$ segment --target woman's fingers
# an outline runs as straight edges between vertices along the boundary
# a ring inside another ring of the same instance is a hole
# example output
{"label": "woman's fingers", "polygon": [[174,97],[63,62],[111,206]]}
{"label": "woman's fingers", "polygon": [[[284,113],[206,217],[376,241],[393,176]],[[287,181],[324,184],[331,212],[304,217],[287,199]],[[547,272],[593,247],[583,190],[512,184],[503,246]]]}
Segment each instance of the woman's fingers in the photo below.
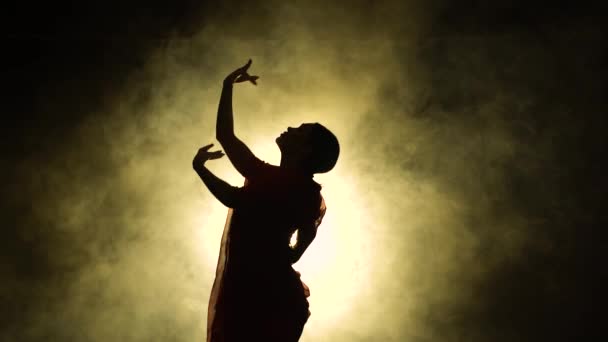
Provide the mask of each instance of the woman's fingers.
{"label": "woman's fingers", "polygon": [[251,65],[252,64],[252,60],[250,58],[247,63],[242,67],[240,68],[241,72],[246,73],[248,69]]}
{"label": "woman's fingers", "polygon": [[222,151],[216,151],[212,152],[209,152],[209,155],[211,159],[216,159],[222,157],[224,155]]}
{"label": "woman's fingers", "polygon": [[250,58],[247,63],[243,66],[233,71],[229,76],[234,78],[247,73],[248,68],[251,66],[252,61]]}
{"label": "woman's fingers", "polygon": [[200,150],[204,151],[208,151],[214,144],[212,143],[207,145],[206,145],[200,148]]}
{"label": "woman's fingers", "polygon": [[247,63],[243,66],[237,69],[230,74],[226,79],[233,83],[238,83],[246,81],[249,81],[256,85],[257,85],[256,81],[258,77],[256,76],[250,76],[247,72],[252,63],[252,59],[249,59]]}
{"label": "woman's fingers", "polygon": [[252,76],[247,73],[242,73],[244,74],[240,74],[235,80],[235,83],[239,83],[247,81],[249,81],[255,85],[257,85],[257,84],[256,80],[260,78],[257,76]]}

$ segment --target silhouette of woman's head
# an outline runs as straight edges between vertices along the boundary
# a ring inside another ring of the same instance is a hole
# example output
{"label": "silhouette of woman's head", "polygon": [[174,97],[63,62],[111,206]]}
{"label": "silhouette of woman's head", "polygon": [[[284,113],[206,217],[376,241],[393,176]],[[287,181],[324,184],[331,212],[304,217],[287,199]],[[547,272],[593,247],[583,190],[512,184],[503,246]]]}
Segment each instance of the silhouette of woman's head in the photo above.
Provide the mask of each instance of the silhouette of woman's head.
{"label": "silhouette of woman's head", "polygon": [[338,141],[335,135],[321,124],[317,123],[305,123],[296,128],[290,127],[278,137],[276,138],[276,142],[281,151],[282,157],[281,164],[295,167],[308,173],[324,173],[330,171],[336,164],[339,154],[340,149]]}

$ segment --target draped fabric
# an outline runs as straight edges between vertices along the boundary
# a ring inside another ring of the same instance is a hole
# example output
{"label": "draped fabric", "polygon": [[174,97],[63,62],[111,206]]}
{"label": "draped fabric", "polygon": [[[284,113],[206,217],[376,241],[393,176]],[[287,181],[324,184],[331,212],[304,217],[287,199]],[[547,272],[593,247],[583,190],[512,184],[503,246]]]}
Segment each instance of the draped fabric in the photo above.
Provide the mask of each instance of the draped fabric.
{"label": "draped fabric", "polygon": [[239,193],[238,205],[229,210],[224,228],[216,272],[208,307],[207,332],[207,342],[259,341],[297,341],[310,314],[307,298],[310,293],[308,288],[300,279],[300,274],[291,267],[289,239],[296,229],[318,229],[327,208],[320,193],[321,187],[308,176],[288,172],[278,167],[260,162],[255,173],[249,175]]}
{"label": "draped fabric", "polygon": [[216,308],[215,308],[219,294],[221,290],[224,271],[226,260],[229,231],[230,231],[230,225],[233,209],[229,209],[226,221],[222,235],[221,243],[215,277],[213,284],[208,306],[207,331],[207,342],[212,342],[211,338],[214,322],[217,325],[223,325],[221,321],[215,321]]}

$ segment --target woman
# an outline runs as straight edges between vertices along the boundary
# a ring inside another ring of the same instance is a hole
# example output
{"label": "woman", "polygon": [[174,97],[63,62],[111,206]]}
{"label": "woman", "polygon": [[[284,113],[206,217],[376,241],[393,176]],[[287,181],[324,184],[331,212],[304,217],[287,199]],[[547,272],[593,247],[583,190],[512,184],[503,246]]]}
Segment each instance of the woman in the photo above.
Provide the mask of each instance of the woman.
{"label": "woman", "polygon": [[[279,166],[270,165],[257,158],[242,141],[235,136],[233,128],[232,95],[233,84],[249,81],[255,85],[258,77],[249,75],[247,71],[251,64],[251,59],[247,64],[228,75],[224,81],[217,117],[216,136],[232,164],[245,178],[245,186],[233,187],[211,173],[204,165],[207,160],[221,158],[224,154],[220,151],[210,152],[211,144],[201,148],[193,159],[193,167],[212,194],[222,203],[230,208],[224,231],[215,279],[209,304],[207,342],[255,341],[298,341],[309,315],[307,298],[309,289],[300,281],[299,274],[290,265],[297,262],[315,237],[317,228],[325,212],[325,205],[320,192],[321,186],[313,180],[313,174],[327,172],[333,168],[339,155],[339,145],[335,136],[319,123],[307,123],[295,128],[289,128],[275,140],[281,152],[281,161]],[[290,238],[297,229],[297,243],[290,247]]]}

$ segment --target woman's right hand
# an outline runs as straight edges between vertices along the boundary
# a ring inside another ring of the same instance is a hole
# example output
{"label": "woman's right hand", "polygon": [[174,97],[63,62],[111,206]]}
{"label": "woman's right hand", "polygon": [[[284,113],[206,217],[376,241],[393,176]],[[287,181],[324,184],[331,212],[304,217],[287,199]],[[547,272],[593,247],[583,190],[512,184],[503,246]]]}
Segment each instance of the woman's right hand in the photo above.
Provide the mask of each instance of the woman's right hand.
{"label": "woman's right hand", "polygon": [[194,170],[198,170],[202,168],[207,160],[218,159],[225,155],[223,153],[221,150],[210,152],[209,150],[214,144],[209,144],[200,148],[195,156],[193,160],[193,166]]}

